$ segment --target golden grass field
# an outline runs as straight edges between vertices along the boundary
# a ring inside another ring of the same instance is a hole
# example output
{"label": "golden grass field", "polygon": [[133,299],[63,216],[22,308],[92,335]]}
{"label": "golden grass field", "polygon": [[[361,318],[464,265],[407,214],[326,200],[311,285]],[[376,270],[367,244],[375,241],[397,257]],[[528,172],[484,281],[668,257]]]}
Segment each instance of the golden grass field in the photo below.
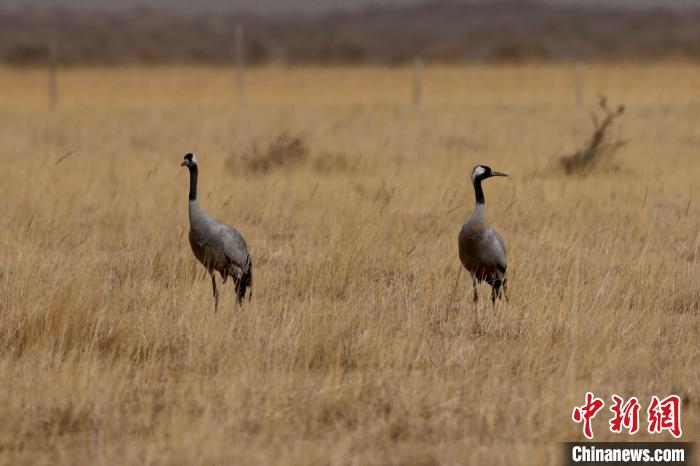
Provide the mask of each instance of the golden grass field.
{"label": "golden grass field", "polygon": [[[587,66],[585,104],[593,110],[598,92],[627,105],[620,135],[630,143],[590,176],[565,176],[556,159],[584,142],[591,124],[575,111],[573,67],[565,65],[426,67],[423,106],[413,109],[410,68],[268,68],[249,70],[246,106],[236,107],[233,71],[225,68],[133,68],[60,70],[58,111],[48,112],[45,70],[0,69],[0,161],[2,165],[0,254],[0,462],[4,464],[171,464],[175,465],[256,464],[560,464],[560,441],[584,439],[570,412],[590,390],[607,402],[594,422],[595,440],[631,439],[608,431],[610,395],[638,396],[645,411],[650,395],[681,395],[683,439],[696,441],[700,432],[700,67],[680,64]],[[187,239],[187,170],[178,165],[189,150],[198,153],[200,203],[210,214],[237,227],[247,239],[255,265],[253,300],[237,310],[229,281],[215,315],[209,278],[193,257]],[[480,287],[479,330],[465,272],[452,294],[458,273],[457,233],[475,204],[469,174],[478,162],[512,175],[484,182],[488,217],[509,248],[509,301],[492,309],[486,284]],[[245,161],[283,134],[301,138],[309,153],[298,164],[258,173],[248,169]],[[672,436],[641,433],[635,440],[669,440]]]}

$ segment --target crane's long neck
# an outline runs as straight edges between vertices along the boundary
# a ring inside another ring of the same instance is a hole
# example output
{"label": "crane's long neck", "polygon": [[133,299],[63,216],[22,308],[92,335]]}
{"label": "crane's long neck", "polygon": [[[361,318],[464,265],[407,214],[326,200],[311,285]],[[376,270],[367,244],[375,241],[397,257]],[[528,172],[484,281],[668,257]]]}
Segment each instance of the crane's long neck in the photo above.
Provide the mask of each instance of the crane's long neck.
{"label": "crane's long neck", "polygon": [[196,164],[189,167],[190,179],[189,200],[194,202],[197,198],[197,185],[198,169]]}
{"label": "crane's long neck", "polygon": [[480,205],[484,205],[485,204],[485,200],[483,191],[481,185],[481,180],[478,178],[476,178],[473,183],[475,192],[475,195],[477,207]]}

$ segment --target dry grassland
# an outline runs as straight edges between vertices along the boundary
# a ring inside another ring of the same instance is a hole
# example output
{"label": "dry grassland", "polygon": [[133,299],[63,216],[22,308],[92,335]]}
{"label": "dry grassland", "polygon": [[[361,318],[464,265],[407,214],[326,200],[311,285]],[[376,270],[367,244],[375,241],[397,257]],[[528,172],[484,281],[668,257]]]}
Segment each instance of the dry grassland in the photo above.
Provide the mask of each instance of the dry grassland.
{"label": "dry grassland", "polygon": [[[0,70],[0,210],[0,462],[7,464],[559,464],[559,441],[582,439],[581,430],[569,417],[588,389],[608,402],[611,393],[639,397],[645,410],[649,396],[675,393],[682,397],[684,439],[697,439],[700,432],[700,184],[700,67],[681,65],[587,67],[586,104],[593,109],[598,91],[627,106],[621,136],[631,142],[608,165],[589,177],[566,177],[556,159],[575,148],[578,140],[572,69],[566,66],[484,67],[427,67],[424,106],[413,109],[410,69],[258,69],[249,71],[247,107],[234,109],[233,75],[230,69],[174,68],[74,69],[60,74],[60,109],[48,113],[44,70]],[[186,151],[196,151],[200,162],[200,202],[211,214],[241,229],[256,263],[253,301],[237,312],[230,281],[215,315],[208,277],[192,256],[187,240],[187,171],[178,165]],[[500,231],[509,249],[509,303],[491,309],[486,285],[481,288],[480,333],[473,330],[474,313],[464,272],[456,294],[452,294],[459,267],[455,238],[474,204],[469,172],[479,162],[512,175],[484,182],[489,222]],[[300,138],[306,152],[295,165],[254,171],[249,163],[282,134]],[[607,432],[608,407],[593,423],[597,440],[628,438]]]}

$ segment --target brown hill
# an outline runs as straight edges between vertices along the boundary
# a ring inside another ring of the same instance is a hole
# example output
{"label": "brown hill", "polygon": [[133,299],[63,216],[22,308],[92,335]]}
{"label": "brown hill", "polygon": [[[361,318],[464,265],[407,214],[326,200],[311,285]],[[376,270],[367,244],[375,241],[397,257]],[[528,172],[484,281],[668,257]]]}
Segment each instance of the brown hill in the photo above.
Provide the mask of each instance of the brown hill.
{"label": "brown hill", "polygon": [[438,1],[409,6],[373,7],[350,13],[331,13],[315,16],[303,15],[265,16],[242,13],[175,13],[140,8],[127,11],[93,11],[62,9],[0,9],[0,62],[19,65],[42,63],[46,58],[47,43],[53,40],[59,45],[61,63],[76,64],[168,63],[227,63],[233,60],[235,25],[245,26],[247,59],[255,64],[276,61],[291,63],[401,63],[420,55],[429,60],[450,61],[607,60],[631,59],[651,60],[670,57],[696,60],[700,58],[700,8],[672,9],[633,9],[618,7],[559,5],[517,2],[459,3]]}

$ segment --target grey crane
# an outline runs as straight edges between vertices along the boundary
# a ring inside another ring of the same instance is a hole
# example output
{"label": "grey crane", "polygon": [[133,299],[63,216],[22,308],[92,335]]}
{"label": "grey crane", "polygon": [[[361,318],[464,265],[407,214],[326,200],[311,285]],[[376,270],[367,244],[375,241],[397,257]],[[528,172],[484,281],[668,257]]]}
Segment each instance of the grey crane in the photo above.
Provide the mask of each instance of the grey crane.
{"label": "grey crane", "polygon": [[492,171],[490,167],[478,164],[472,171],[471,180],[475,191],[476,205],[472,214],[462,227],[458,236],[459,256],[463,265],[469,272],[472,278],[474,303],[478,301],[477,282],[486,281],[492,288],[491,299],[494,306],[496,297],[501,298],[501,287],[507,293],[506,280],[507,258],[506,247],[500,235],[485,222],[485,201],[481,183],[485,179],[495,176],[508,176],[503,173]]}
{"label": "grey crane", "polygon": [[218,271],[225,284],[229,275],[232,279],[237,302],[241,305],[247,289],[251,289],[249,300],[252,295],[253,264],[244,239],[237,230],[215,219],[205,212],[200,206],[197,199],[197,186],[198,168],[196,158],[191,152],[184,156],[181,166],[188,167],[190,179],[189,198],[189,220],[190,224],[189,239],[191,248],[195,256],[204,266],[211,277],[215,302],[214,311],[218,309],[218,292],[214,272]]}

